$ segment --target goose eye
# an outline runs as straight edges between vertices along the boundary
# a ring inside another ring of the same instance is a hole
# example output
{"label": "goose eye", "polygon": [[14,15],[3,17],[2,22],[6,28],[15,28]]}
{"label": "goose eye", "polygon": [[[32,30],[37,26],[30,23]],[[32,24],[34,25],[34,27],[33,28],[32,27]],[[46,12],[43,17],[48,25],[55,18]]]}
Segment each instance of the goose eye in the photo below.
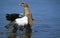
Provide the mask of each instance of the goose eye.
{"label": "goose eye", "polygon": [[25,3],[20,3],[23,4]]}

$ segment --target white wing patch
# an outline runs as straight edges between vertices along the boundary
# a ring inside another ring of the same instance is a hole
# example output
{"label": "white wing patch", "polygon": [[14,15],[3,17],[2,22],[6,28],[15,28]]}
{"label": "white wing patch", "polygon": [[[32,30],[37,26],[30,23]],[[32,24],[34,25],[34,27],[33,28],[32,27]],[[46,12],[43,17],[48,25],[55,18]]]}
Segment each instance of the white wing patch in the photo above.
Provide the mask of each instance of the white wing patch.
{"label": "white wing patch", "polygon": [[15,24],[16,22],[19,26],[23,26],[27,24],[28,24],[28,18],[29,17],[25,16],[21,18],[18,18],[14,21],[16,21]]}

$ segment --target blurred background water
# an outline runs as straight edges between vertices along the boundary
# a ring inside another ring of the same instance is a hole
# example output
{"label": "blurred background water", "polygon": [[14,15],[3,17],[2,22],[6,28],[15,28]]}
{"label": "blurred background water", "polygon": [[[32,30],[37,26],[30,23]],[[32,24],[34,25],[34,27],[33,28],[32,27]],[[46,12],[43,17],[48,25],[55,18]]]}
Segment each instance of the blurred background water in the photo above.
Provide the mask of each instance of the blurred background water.
{"label": "blurred background water", "polygon": [[[35,25],[36,26],[32,27],[33,30],[37,30],[37,32],[33,32],[31,35],[31,38],[60,38],[60,0],[22,0],[29,3],[28,4],[30,5],[30,10],[34,18],[36,18],[42,21],[38,22],[40,21],[34,21]],[[0,38],[7,38],[8,37],[7,34],[8,36],[7,31],[4,27],[5,25],[9,23],[6,19],[5,17],[7,13],[23,13],[24,11],[23,7],[19,6],[19,3],[23,1],[21,0],[0,0],[0,30],[1,34],[0,32]],[[15,35],[17,34],[12,34],[12,36],[16,36],[16,38],[18,38],[20,37],[21,38],[18,34],[18,37]],[[3,33],[2,34],[2,32],[3,32]]]}

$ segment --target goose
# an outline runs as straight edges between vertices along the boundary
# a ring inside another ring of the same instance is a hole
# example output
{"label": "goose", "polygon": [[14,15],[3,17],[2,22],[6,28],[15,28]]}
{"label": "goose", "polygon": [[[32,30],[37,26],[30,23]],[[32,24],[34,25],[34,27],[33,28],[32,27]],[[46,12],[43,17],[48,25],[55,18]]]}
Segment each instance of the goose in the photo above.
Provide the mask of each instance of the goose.
{"label": "goose", "polygon": [[26,31],[27,32],[32,30],[31,27],[32,26],[34,25],[32,15],[30,11],[30,9],[27,3],[26,2],[23,2],[19,4],[24,7],[24,12],[23,17],[20,18],[19,15],[17,19],[16,17],[14,20],[11,20],[15,22],[14,23],[18,25],[20,28],[22,26],[23,30],[24,28],[23,27],[25,27]]}

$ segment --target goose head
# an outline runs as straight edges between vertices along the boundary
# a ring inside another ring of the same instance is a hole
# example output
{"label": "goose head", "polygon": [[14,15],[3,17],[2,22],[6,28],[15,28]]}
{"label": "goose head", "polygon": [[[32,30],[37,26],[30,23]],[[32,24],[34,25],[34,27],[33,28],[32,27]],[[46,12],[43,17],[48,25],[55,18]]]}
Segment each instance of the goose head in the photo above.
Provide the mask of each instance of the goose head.
{"label": "goose head", "polygon": [[18,5],[25,7],[29,7],[28,4],[29,3],[23,2]]}

